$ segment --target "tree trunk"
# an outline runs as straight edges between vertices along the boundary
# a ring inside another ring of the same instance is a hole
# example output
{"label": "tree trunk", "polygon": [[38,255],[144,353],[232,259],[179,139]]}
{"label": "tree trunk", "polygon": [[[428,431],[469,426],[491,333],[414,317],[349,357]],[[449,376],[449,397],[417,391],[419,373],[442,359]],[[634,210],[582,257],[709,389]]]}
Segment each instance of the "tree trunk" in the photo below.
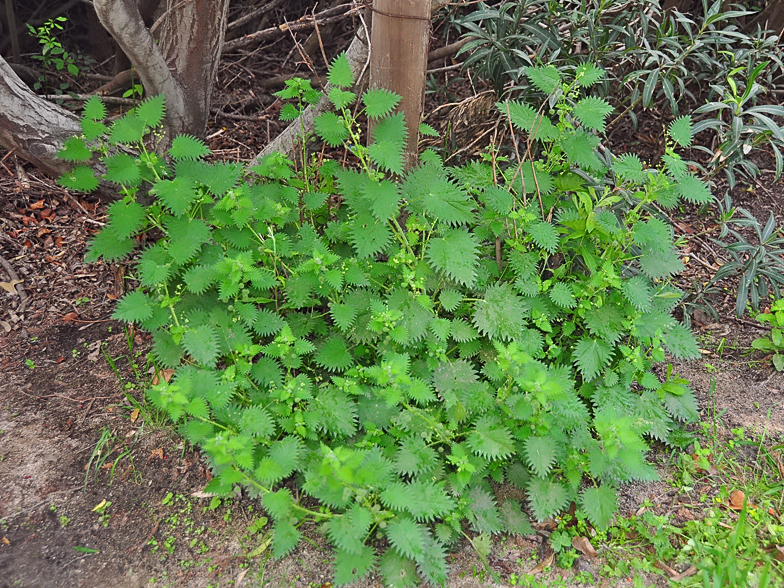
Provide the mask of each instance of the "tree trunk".
{"label": "tree trunk", "polygon": [[[133,63],[148,95],[164,94],[166,99],[166,114],[164,124],[167,140],[162,142],[163,148],[178,134],[203,135],[208,121],[210,100],[222,47],[229,0],[191,0],[175,3],[149,29],[145,24],[135,0],[94,0],[93,4],[99,19]],[[51,174],[60,175],[71,167],[55,157],[67,138],[81,134],[79,119],[65,109],[41,99],[24,84],[5,61],[0,58],[0,146],[14,150],[16,154]],[[158,41],[152,36],[155,30],[160,32]]]}
{"label": "tree trunk", "polygon": [[0,145],[14,151],[19,156],[52,175],[59,175],[69,170],[72,165],[55,157],[66,139],[81,133],[81,128],[77,117],[60,107],[40,98],[28,88],[0,56]]}
{"label": "tree trunk", "polygon": [[405,160],[407,170],[418,162],[419,127],[424,103],[424,94],[428,49],[431,6],[429,2],[418,0],[374,0],[373,7],[370,64],[370,87],[387,89],[399,94],[402,98],[399,108],[404,114],[408,132]]}
{"label": "tree trunk", "polygon": [[[209,104],[223,43],[229,0],[193,0],[175,4],[158,19],[151,29],[147,28],[134,0],[94,0],[93,4],[102,23],[134,65],[147,93],[151,95],[165,94],[167,110],[164,126],[168,140],[179,134],[203,135],[209,115]],[[161,24],[161,31],[158,43],[153,36],[152,29]]]}
{"label": "tree trunk", "polygon": [[772,30],[780,35],[784,29],[784,0],[768,0],[765,8],[761,11],[748,22],[744,28],[745,30],[753,33],[758,26],[764,30]]}

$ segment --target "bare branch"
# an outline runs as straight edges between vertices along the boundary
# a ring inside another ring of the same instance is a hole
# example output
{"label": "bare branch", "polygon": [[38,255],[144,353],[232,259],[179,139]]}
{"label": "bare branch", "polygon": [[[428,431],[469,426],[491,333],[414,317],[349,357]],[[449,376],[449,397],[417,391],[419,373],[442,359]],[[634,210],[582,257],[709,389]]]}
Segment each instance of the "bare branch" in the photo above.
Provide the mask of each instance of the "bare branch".
{"label": "bare branch", "polygon": [[0,57],[0,135],[0,145],[8,149],[13,149],[21,157],[31,162],[43,170],[55,176],[65,172],[70,168],[70,164],[57,158],[56,154],[66,140],[74,135],[79,135],[81,131],[78,118],[64,109],[48,102],[33,93],[14,72],[12,68]]}

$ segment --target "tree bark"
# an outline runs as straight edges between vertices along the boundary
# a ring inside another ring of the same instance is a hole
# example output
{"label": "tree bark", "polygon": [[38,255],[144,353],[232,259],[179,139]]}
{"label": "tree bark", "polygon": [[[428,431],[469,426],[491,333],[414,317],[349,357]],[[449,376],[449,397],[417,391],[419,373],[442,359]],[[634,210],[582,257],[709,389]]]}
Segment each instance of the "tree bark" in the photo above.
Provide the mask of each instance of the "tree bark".
{"label": "tree bark", "polygon": [[48,173],[57,176],[69,170],[71,165],[67,162],[55,156],[68,138],[82,133],[78,118],[64,109],[40,98],[31,91],[14,72],[10,66],[0,56],[0,145],[13,150],[18,155]]}
{"label": "tree bark", "polygon": [[203,135],[209,115],[209,104],[223,43],[229,0],[192,0],[173,4],[153,26],[163,23],[157,44],[150,29],[146,27],[135,0],[94,0],[93,4],[100,20],[132,62],[148,94],[155,95],[163,93],[166,98],[167,112],[164,127],[169,141],[178,134]]}
{"label": "tree bark", "polygon": [[398,109],[404,113],[408,133],[405,154],[405,169],[413,167],[418,161],[419,128],[424,102],[424,94],[429,38],[430,15],[431,11],[430,3],[419,0],[373,0],[373,10],[370,62],[370,87],[387,89],[401,95],[401,101]]}

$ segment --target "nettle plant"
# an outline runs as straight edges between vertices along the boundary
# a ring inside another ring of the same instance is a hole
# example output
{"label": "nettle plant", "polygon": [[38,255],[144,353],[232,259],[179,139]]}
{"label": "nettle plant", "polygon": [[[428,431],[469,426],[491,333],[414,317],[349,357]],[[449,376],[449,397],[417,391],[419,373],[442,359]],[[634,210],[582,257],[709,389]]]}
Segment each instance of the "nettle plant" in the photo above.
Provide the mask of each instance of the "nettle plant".
{"label": "nettle plant", "polygon": [[[307,520],[316,523],[334,545],[334,583],[345,584],[376,570],[390,587],[447,580],[446,547],[467,536],[482,555],[492,534],[533,532],[520,501],[495,499],[494,482],[518,485],[535,520],[556,516],[574,501],[591,525],[608,526],[616,509],[616,487],[623,482],[657,477],[645,456],[650,438],[671,443],[680,424],[698,416],[694,394],[669,368],[663,383],[650,368],[665,358],[664,347],[677,357],[696,357],[699,351],[691,334],[670,313],[681,294],[667,279],[682,268],[668,225],[650,211],[650,205],[673,206],[681,199],[703,202],[711,195],[673,150],[691,142],[691,124],[685,117],[672,124],[664,169],[646,169],[634,155],[603,162],[595,153],[610,106],[602,99],[583,95],[604,73],[588,63],[566,82],[553,67],[529,68],[527,75],[551,101],[538,110],[519,102],[498,103],[525,137],[530,159],[513,166],[495,153],[461,167],[445,168],[434,153],[424,153],[420,167],[403,171],[404,118],[393,112],[400,98],[384,89],[369,90],[357,100],[347,59],[340,55],[329,68],[330,98],[337,111],[318,117],[314,131],[327,145],[346,148],[345,163],[306,157],[299,166],[278,153],[249,168],[237,163],[207,163],[208,147],[191,136],[176,137],[165,160],[143,141],[164,115],[162,98],[150,98],[108,128],[102,126],[103,108],[96,100],[85,105],[83,137],[70,140],[60,156],[82,164],[60,180],[68,188],[93,189],[99,181],[86,163],[96,152],[124,198],[109,207],[107,225],[92,242],[87,259],[115,261],[143,247],[135,267],[139,288],[120,299],[114,316],[152,332],[154,361],[175,371],[174,377],[149,389],[148,395],[210,459],[215,476],[205,490],[222,496],[241,486],[259,497],[274,522],[272,545],[277,558],[295,549]],[[291,81],[282,92],[295,101],[283,114],[300,113],[313,96],[309,83]],[[357,116],[374,121],[369,146],[361,139]],[[136,202],[141,186],[156,198],[148,207]]]}

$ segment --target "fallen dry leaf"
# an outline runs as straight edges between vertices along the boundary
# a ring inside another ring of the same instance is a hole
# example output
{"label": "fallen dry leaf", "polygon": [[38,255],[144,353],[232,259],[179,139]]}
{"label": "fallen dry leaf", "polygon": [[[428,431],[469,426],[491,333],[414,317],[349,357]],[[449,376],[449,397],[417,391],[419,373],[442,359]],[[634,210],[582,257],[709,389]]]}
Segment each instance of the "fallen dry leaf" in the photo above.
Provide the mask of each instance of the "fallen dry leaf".
{"label": "fallen dry leaf", "polygon": [[191,496],[198,498],[210,498],[216,495],[213,493],[209,493],[202,491],[196,491],[191,494]]}
{"label": "fallen dry leaf", "polygon": [[23,283],[23,280],[12,280],[8,282],[0,282],[0,287],[9,293],[13,294],[17,293],[15,286],[19,284]]}
{"label": "fallen dry leaf", "polygon": [[78,319],[79,316],[77,312],[70,312],[68,313],[62,317],[63,322],[71,322],[77,319]]}
{"label": "fallen dry leaf", "polygon": [[235,585],[235,586],[239,587],[242,583],[246,574],[247,574],[248,570],[247,568],[239,572]]}
{"label": "fallen dry leaf", "polygon": [[685,578],[695,575],[699,570],[692,564],[689,568],[682,572],[671,577],[672,582],[678,582]]}
{"label": "fallen dry leaf", "polygon": [[158,448],[153,450],[152,450],[150,454],[150,459],[161,459],[161,461],[164,457],[164,453],[162,448]]}
{"label": "fallen dry leaf", "polygon": [[168,368],[164,369],[158,370],[155,374],[152,379],[152,384],[157,385],[161,379],[168,383],[173,375],[173,370]]}
{"label": "fallen dry leaf", "polygon": [[38,210],[43,209],[45,205],[45,201],[42,199],[38,201],[31,204],[30,204],[29,208],[33,210]]}
{"label": "fallen dry leaf", "polygon": [[784,562],[784,546],[782,546],[776,545],[773,550],[773,555],[775,560],[782,562]]}
{"label": "fallen dry leaf", "polygon": [[730,499],[729,508],[736,510],[742,510],[743,506],[746,496],[744,492],[739,490],[736,490],[730,493]]}
{"label": "fallen dry leaf", "polygon": [[583,554],[593,558],[597,556],[597,552],[590,542],[588,538],[583,536],[577,536],[572,539],[572,546],[577,550]]}
{"label": "fallen dry leaf", "polygon": [[549,555],[536,566],[527,573],[535,575],[540,573],[547,568],[551,566],[554,560],[555,553],[551,552]]}
{"label": "fallen dry leaf", "polygon": [[47,228],[43,227],[45,228],[41,228],[37,231],[36,236],[39,238],[46,234],[50,234],[51,230]]}
{"label": "fallen dry leaf", "polygon": [[10,542],[7,537],[3,536],[2,539],[2,543],[8,546],[10,546]]}
{"label": "fallen dry leaf", "polygon": [[132,423],[136,423],[135,422],[138,418],[140,411],[137,407],[136,409],[135,409],[131,412],[130,419]]}
{"label": "fallen dry leaf", "polygon": [[9,333],[12,329],[11,324],[6,321],[0,320],[0,325],[6,333]]}

